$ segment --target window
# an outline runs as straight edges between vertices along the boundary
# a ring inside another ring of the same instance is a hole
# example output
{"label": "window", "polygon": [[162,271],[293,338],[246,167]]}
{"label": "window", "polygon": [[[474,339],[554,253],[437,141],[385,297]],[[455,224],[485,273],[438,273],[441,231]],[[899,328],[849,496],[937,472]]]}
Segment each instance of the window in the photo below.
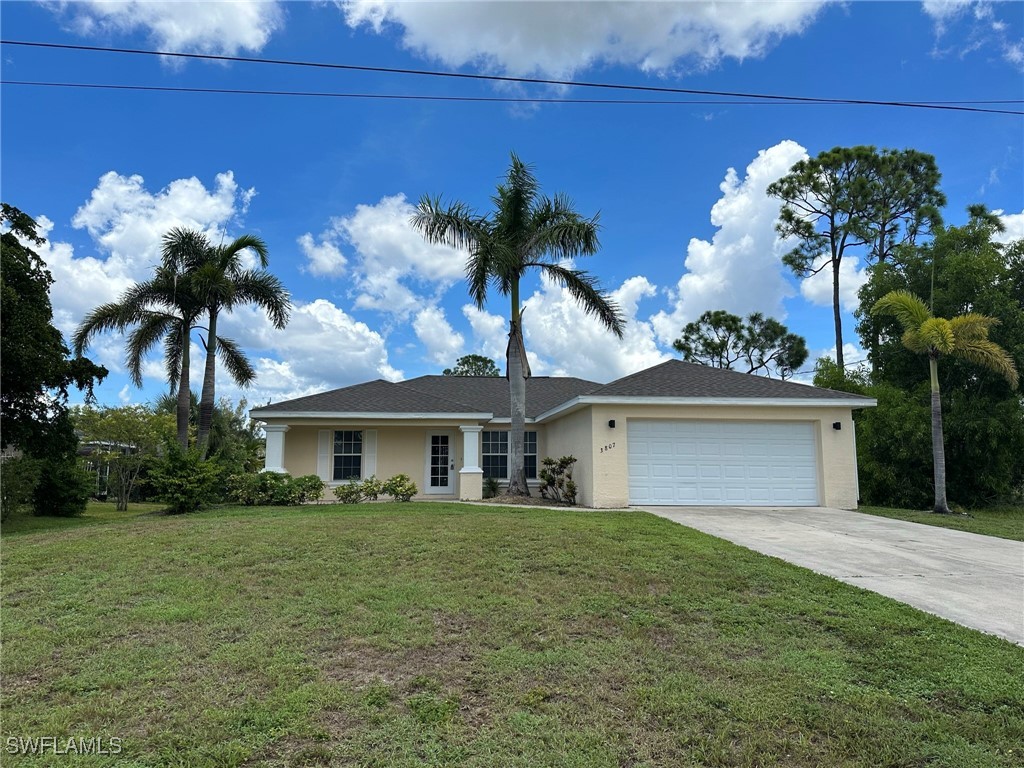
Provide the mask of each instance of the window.
{"label": "window", "polygon": [[340,430],[334,432],[333,463],[333,480],[338,481],[348,480],[352,478],[361,479],[362,459],[362,432],[357,430]]}
{"label": "window", "polygon": [[[483,431],[482,436],[482,460],[483,478],[508,479],[509,431]],[[537,479],[537,432],[527,430],[524,434],[524,465],[527,479]]]}

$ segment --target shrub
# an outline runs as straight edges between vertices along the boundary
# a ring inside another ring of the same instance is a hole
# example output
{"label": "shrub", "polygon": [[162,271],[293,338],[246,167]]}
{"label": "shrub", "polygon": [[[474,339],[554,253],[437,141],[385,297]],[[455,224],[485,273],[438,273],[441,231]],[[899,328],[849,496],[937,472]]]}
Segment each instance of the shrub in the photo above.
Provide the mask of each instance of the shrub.
{"label": "shrub", "polygon": [[418,489],[416,485],[408,475],[399,473],[382,484],[382,493],[392,497],[395,501],[408,502],[417,493]]}
{"label": "shrub", "polygon": [[364,479],[360,486],[363,498],[370,501],[376,501],[383,490],[384,483],[374,476]]}
{"label": "shrub", "polygon": [[172,514],[182,514],[196,511],[214,495],[219,476],[218,468],[211,462],[204,461],[198,451],[194,448],[184,451],[174,442],[167,446],[165,456],[155,464],[151,473],[150,480],[158,498],[168,504],[168,511]]}
{"label": "shrub", "polygon": [[75,517],[84,514],[93,486],[93,477],[80,467],[75,457],[61,457],[42,460],[39,465],[39,480],[33,491],[34,515],[41,516]]}
{"label": "shrub", "polygon": [[293,478],[285,473],[263,472],[232,475],[227,479],[228,499],[249,506],[264,506],[268,505],[285,506],[296,505],[319,499],[326,484],[317,475],[309,475]]}
{"label": "shrub", "polygon": [[13,513],[21,510],[31,503],[34,491],[39,481],[40,471],[39,462],[28,457],[6,458],[0,464],[0,520],[6,520]]}
{"label": "shrub", "polygon": [[363,498],[362,486],[358,480],[352,479],[352,480],[344,482],[334,488],[334,494],[339,502],[347,504],[355,504],[360,502]]}
{"label": "shrub", "polygon": [[262,503],[261,482],[260,474],[248,473],[232,475],[227,478],[227,496],[229,500],[248,506],[254,506]]}
{"label": "shrub", "polygon": [[483,483],[483,490],[482,495],[484,499],[494,498],[500,494],[500,486],[499,482],[496,478],[492,477],[490,478],[486,478]]}
{"label": "shrub", "polygon": [[547,456],[542,463],[543,467],[540,472],[541,485],[540,489],[542,497],[561,503],[576,504],[578,487],[572,479],[573,467],[577,460],[570,455],[555,459]]}
{"label": "shrub", "polygon": [[321,498],[326,484],[318,475],[306,475],[296,478],[292,481],[297,490],[298,503],[303,503],[317,501]]}

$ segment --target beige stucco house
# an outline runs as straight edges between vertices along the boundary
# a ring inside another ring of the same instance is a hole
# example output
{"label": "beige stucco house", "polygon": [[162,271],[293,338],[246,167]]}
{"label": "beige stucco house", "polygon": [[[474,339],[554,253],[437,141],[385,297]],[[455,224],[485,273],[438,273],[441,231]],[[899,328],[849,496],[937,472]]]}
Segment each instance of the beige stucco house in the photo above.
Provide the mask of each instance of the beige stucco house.
{"label": "beige stucco house", "polygon": [[[582,505],[610,508],[632,505],[857,506],[858,490],[853,409],[876,405],[871,398],[673,360],[605,384],[569,377],[533,377],[527,381],[526,469],[534,484],[541,459],[571,454],[578,459],[574,473]],[[419,498],[480,500],[484,477],[507,478],[508,462],[509,397],[507,380],[495,377],[425,376],[397,383],[378,380],[252,409],[250,416],[264,424],[267,438],[266,471],[318,475],[333,486],[353,478],[407,474],[419,485]]]}

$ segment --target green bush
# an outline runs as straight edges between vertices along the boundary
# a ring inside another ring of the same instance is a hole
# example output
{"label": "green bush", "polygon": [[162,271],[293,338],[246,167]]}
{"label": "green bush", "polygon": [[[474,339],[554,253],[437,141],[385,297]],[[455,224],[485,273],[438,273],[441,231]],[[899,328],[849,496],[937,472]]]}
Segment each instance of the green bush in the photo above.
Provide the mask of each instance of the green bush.
{"label": "green bush", "polygon": [[484,479],[483,484],[482,495],[484,499],[494,498],[500,494],[500,486],[499,481],[494,477]]}
{"label": "green bush", "polygon": [[33,506],[35,515],[42,516],[75,517],[84,514],[93,488],[93,477],[80,467],[75,456],[40,460],[39,466],[39,480],[33,491]]}
{"label": "green bush", "polygon": [[362,495],[365,500],[372,501],[376,501],[383,490],[384,483],[372,475],[364,480],[360,485]]}
{"label": "green bush", "polygon": [[418,489],[416,485],[408,475],[404,474],[398,474],[384,482],[381,489],[382,493],[392,497],[395,501],[404,502],[408,502],[417,493]]}
{"label": "green bush", "polygon": [[288,506],[318,500],[326,484],[317,475],[310,475],[293,478],[285,473],[263,472],[232,475],[227,480],[227,495],[230,500],[248,506]]}
{"label": "green bush", "polygon": [[34,491],[39,481],[40,471],[39,462],[28,457],[6,458],[0,464],[0,520],[6,520],[10,515],[27,507],[31,503]]}
{"label": "green bush", "polygon": [[212,462],[204,461],[198,451],[194,448],[184,451],[176,443],[167,445],[165,456],[155,463],[150,475],[150,481],[157,497],[168,504],[168,510],[172,515],[193,512],[211,500],[215,493],[220,474],[219,470]]}
{"label": "green bush", "polygon": [[292,483],[296,487],[298,500],[297,503],[306,503],[320,500],[327,484],[317,475],[306,475],[293,479]]}
{"label": "green bush", "polygon": [[556,459],[547,457],[543,460],[540,475],[541,484],[540,489],[542,497],[561,503],[572,504],[577,504],[577,486],[572,479],[573,467],[577,460],[570,455]]}
{"label": "green bush", "polygon": [[339,502],[347,504],[355,504],[363,501],[363,495],[361,483],[357,480],[353,479],[342,483],[334,488],[334,494]]}

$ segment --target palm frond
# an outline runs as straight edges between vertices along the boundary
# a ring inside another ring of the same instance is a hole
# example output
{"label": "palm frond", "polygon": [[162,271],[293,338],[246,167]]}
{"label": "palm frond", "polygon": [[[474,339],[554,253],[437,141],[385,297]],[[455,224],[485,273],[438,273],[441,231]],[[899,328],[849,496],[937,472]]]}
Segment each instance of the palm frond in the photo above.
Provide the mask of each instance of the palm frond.
{"label": "palm frond", "polygon": [[76,330],[72,338],[73,350],[76,356],[82,355],[92,337],[105,332],[114,331],[123,331],[137,320],[137,313],[135,309],[120,303],[107,303],[97,307],[88,313]]}
{"label": "palm frond", "polygon": [[911,351],[920,354],[927,354],[929,351],[929,345],[921,335],[918,329],[907,329],[902,336],[901,340],[904,346]]}
{"label": "palm frond", "polygon": [[486,219],[480,217],[464,203],[457,201],[445,206],[441,198],[424,195],[420,200],[415,212],[410,220],[411,225],[430,243],[447,245],[461,250],[472,249],[474,245],[487,230]]}
{"label": "palm frond", "polygon": [[142,387],[142,369],[145,358],[149,351],[167,335],[177,335],[181,326],[181,321],[162,313],[150,313],[140,318],[138,325],[129,335],[126,341],[125,353],[126,357],[126,366],[131,379],[136,386]]}
{"label": "palm frond", "polygon": [[620,309],[616,303],[606,298],[601,290],[595,277],[586,272],[567,268],[557,264],[531,263],[526,265],[537,267],[555,282],[565,288],[586,313],[595,317],[609,330],[619,338],[623,337],[625,322]]}
{"label": "palm frond", "polygon": [[559,260],[592,255],[598,252],[600,245],[598,237],[599,226],[597,218],[587,219],[575,214],[563,214],[536,231],[531,243],[529,252],[532,256],[542,254],[549,255]]}
{"label": "palm frond", "polygon": [[931,348],[942,354],[950,354],[955,350],[956,341],[949,319],[933,317],[928,319],[919,327],[918,332],[922,340]]}
{"label": "palm frond", "polygon": [[877,301],[871,310],[871,314],[893,314],[905,329],[919,328],[933,316],[923,301],[914,294],[907,291],[900,290],[890,292]]}
{"label": "palm frond", "polygon": [[264,241],[256,235],[244,234],[225,246],[216,248],[217,259],[222,263],[229,266],[238,264],[241,253],[247,250],[251,250],[255,253],[262,268],[266,268],[269,264],[268,249]]}
{"label": "palm frond", "polygon": [[231,339],[217,336],[217,352],[233,381],[241,387],[247,387],[256,379],[256,373],[248,359],[237,343]]}
{"label": "palm frond", "polygon": [[223,303],[223,307],[229,310],[238,305],[245,304],[254,304],[262,309],[269,317],[275,328],[282,329],[286,326],[289,319],[291,307],[290,294],[279,278],[263,270],[246,270],[236,274],[231,281],[232,289],[229,295]]}
{"label": "palm frond", "polygon": [[987,339],[989,331],[993,326],[999,324],[999,319],[978,313],[966,313],[950,319],[950,325],[958,344],[976,340]]}
{"label": "palm frond", "polygon": [[953,354],[975,364],[980,365],[1000,375],[1006,379],[1012,389],[1016,389],[1019,383],[1018,374],[1013,360],[1006,350],[994,342],[987,339],[973,339],[957,345]]}

